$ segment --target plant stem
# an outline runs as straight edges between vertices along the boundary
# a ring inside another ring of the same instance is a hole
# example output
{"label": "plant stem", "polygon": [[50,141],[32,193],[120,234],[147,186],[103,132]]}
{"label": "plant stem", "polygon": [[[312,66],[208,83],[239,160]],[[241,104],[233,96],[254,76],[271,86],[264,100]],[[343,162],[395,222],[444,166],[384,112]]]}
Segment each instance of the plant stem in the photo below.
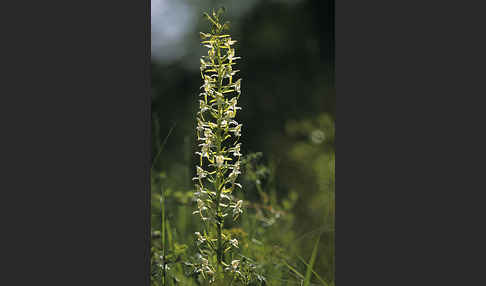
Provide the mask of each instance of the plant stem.
{"label": "plant stem", "polygon": [[163,259],[162,263],[163,271],[163,284],[161,285],[166,285],[166,266],[165,241],[165,197],[163,188],[161,183],[161,208],[162,214],[161,212],[162,223],[161,228],[162,234],[161,232],[162,251],[162,255]]}
{"label": "plant stem", "polygon": [[[221,169],[218,167],[216,182],[215,184],[217,196],[216,202],[216,206],[217,234],[217,239],[218,243],[217,250],[217,257],[218,265],[222,265],[223,258],[222,239],[222,234],[223,218],[220,211],[220,205],[222,188],[221,183],[222,185],[221,179],[222,175],[221,173]],[[220,130],[218,130],[217,134],[218,138],[218,142],[217,146],[218,150],[218,155],[221,150]]]}
{"label": "plant stem", "polygon": [[[221,168],[218,166],[217,176],[216,181],[216,189],[217,197],[216,204],[217,202],[216,208],[217,230],[217,235],[218,247],[217,252],[218,270],[220,266],[222,267],[223,256],[222,237],[222,232],[223,218],[220,212],[220,205],[222,186],[221,187],[222,182],[220,181],[222,176]],[[224,76],[222,69],[221,60],[221,54],[219,44],[217,45],[218,65],[218,93],[221,93],[222,80]],[[220,118],[218,118],[217,143],[217,154],[220,155],[221,153],[221,124],[221,118],[223,110],[219,103],[218,110]]]}

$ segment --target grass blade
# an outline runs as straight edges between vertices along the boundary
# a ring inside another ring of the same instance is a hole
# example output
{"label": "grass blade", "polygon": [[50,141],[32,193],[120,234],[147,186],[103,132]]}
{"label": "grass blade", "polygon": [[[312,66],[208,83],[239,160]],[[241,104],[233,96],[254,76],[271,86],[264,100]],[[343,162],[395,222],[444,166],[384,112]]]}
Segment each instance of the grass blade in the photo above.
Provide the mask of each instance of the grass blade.
{"label": "grass blade", "polygon": [[318,246],[320,240],[320,236],[319,236],[315,243],[313,251],[311,255],[310,261],[309,261],[305,277],[303,286],[308,286],[310,285],[310,281],[312,274],[313,270],[312,270],[314,265],[317,254]]}
{"label": "grass blade", "polygon": [[[312,269],[314,268],[311,268],[312,272],[317,278],[324,286],[328,286],[330,285],[321,278],[323,277],[319,277],[321,276]],[[309,264],[301,257],[297,255],[297,259],[298,257],[304,265],[305,264],[308,268],[309,266]]]}
{"label": "grass blade", "polygon": [[286,262],[284,260],[285,265],[294,273],[299,277],[299,278],[304,279],[304,276],[300,273],[293,267]]}
{"label": "grass blade", "polygon": [[162,249],[163,265],[162,263],[163,269],[163,277],[162,277],[164,286],[166,285],[166,241],[165,237],[166,235],[166,229],[165,208],[165,193],[161,184],[161,196],[160,200],[161,204],[161,235]]}
{"label": "grass blade", "polygon": [[156,155],[153,159],[152,164],[151,171],[155,170],[154,169],[155,163],[156,163],[166,144],[168,139],[176,125],[176,122],[174,122],[172,126],[167,135],[162,143],[159,147],[158,153]]}

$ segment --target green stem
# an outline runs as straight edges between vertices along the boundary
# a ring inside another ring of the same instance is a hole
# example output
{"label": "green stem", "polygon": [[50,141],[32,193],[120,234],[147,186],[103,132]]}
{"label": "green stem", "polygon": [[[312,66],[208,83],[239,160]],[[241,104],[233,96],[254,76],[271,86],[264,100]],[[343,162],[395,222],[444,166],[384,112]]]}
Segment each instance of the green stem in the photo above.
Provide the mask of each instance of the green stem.
{"label": "green stem", "polygon": [[[215,183],[216,193],[217,191],[216,206],[216,219],[218,223],[217,226],[217,257],[218,265],[222,265],[223,258],[222,235],[223,218],[221,214],[220,205],[222,188],[221,183],[221,176],[222,176],[220,168],[218,166],[217,177]],[[221,148],[220,129],[217,133],[218,138],[218,142],[217,146],[219,155]]]}
{"label": "green stem", "polygon": [[233,275],[229,285],[230,286],[234,285],[233,284],[233,280],[234,282],[235,275]]}
{"label": "green stem", "polygon": [[162,234],[161,232],[162,251],[162,255],[163,259],[162,263],[163,271],[163,284],[161,285],[166,285],[166,266],[165,268],[166,263],[166,259],[165,246],[166,248],[165,241],[165,197],[162,185],[161,186],[161,211],[162,211],[161,215],[162,223],[161,228]]}
{"label": "green stem", "polygon": [[[217,226],[217,241],[218,243],[217,248],[217,252],[218,270],[222,270],[223,255],[222,234],[223,222],[223,218],[221,213],[220,206],[222,187],[222,170],[218,165],[217,176],[215,183],[216,191],[217,195],[216,202],[216,219],[218,223]],[[221,132],[221,117],[223,112],[221,104],[219,104],[218,109],[219,117],[217,121],[218,127],[216,134],[217,138],[217,154],[221,155],[222,148],[221,143],[222,143]],[[224,71],[222,70],[221,59],[221,53],[219,43],[217,44],[218,68],[218,97],[221,92],[222,82],[224,75]]]}

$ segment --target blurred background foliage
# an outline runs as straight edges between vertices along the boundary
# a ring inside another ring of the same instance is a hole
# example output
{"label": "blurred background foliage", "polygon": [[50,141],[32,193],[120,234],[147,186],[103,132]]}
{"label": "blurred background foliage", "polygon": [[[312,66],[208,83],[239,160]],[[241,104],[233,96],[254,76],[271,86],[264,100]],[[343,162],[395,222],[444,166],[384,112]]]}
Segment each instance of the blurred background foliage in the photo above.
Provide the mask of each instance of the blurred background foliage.
{"label": "blurred background foliage", "polygon": [[[301,285],[289,282],[301,279],[297,273],[304,274],[316,240],[320,237],[314,270],[324,281],[334,281],[334,141],[335,101],[334,76],[334,0],[233,0],[229,1],[181,0],[152,0],[152,128],[153,140],[152,207],[153,217],[152,222],[154,251],[160,248],[161,212],[165,210],[167,254],[174,262],[183,260],[194,244],[194,232],[199,230],[198,218],[190,214],[194,209],[191,195],[193,187],[192,180],[197,160],[195,138],[195,116],[198,106],[198,92],[202,84],[199,68],[199,57],[207,52],[200,44],[199,31],[208,31],[201,12],[222,6],[226,8],[226,19],[231,21],[231,35],[236,41],[236,55],[242,57],[237,66],[242,82],[242,93],[239,103],[242,109],[237,116],[243,127],[241,140],[243,155],[251,154],[242,179],[244,185],[248,216],[228,230],[239,234],[248,246],[248,254],[261,262],[267,256],[261,270],[268,275],[272,269],[281,267],[285,275],[271,278],[279,283],[269,285]],[[165,205],[160,205],[161,194],[164,194]],[[173,264],[179,271],[183,271],[181,264]],[[319,285],[316,275],[312,280]]]}

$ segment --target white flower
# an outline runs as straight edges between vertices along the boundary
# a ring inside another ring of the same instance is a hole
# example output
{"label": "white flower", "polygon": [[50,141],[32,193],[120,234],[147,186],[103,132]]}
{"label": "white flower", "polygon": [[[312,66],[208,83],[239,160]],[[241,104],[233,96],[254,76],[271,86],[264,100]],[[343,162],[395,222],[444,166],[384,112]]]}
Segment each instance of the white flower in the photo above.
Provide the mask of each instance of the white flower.
{"label": "white flower", "polygon": [[240,137],[241,135],[241,130],[242,124],[239,124],[231,130],[233,133],[234,131],[234,133],[236,137]]}
{"label": "white flower", "polygon": [[[169,269],[171,268],[167,265],[169,264],[165,264],[165,269],[167,271],[171,270]],[[157,266],[163,269],[164,267],[162,264],[160,264]],[[162,257],[161,258],[162,260]]]}
{"label": "white flower", "polygon": [[238,70],[233,70],[231,66],[232,65],[228,65],[225,70],[224,75],[224,77],[229,78],[233,76],[238,72],[240,71]]}
{"label": "white flower", "polygon": [[229,49],[228,54],[228,59],[231,63],[233,60],[240,59],[240,57],[235,57],[235,50],[233,49]]}
{"label": "white flower", "polygon": [[196,128],[196,130],[199,132],[197,133],[201,132],[204,132],[205,128],[205,124],[199,119],[198,120],[198,124]]}
{"label": "white flower", "polygon": [[217,155],[215,158],[216,162],[216,166],[218,167],[222,167],[224,163],[224,156],[220,155]]}
{"label": "white flower", "polygon": [[199,245],[200,244],[204,243],[206,240],[199,232],[195,232],[195,233],[197,237]]}
{"label": "white flower", "polygon": [[221,193],[221,200],[225,199],[229,201],[231,201],[231,198],[227,195],[223,193]]}
{"label": "white flower", "polygon": [[205,68],[206,70],[207,64],[201,57],[200,61],[201,65],[200,67],[201,71],[204,71]]}
{"label": "white flower", "polygon": [[210,109],[209,104],[208,106],[204,100],[199,100],[200,102],[200,111],[198,112],[203,113],[206,111]]}
{"label": "white flower", "polygon": [[203,147],[201,148],[201,152],[196,152],[196,154],[200,155],[200,156],[209,158],[210,145],[206,143],[201,144],[199,146]]}
{"label": "white flower", "polygon": [[199,269],[198,267],[195,271],[199,273],[202,272],[208,275],[213,275],[214,273],[214,272],[210,265],[208,260],[206,258],[202,257],[200,257],[201,261],[201,265]]}
{"label": "white flower", "polygon": [[213,134],[211,130],[212,129],[206,128],[204,130],[204,135],[206,139],[212,138]]}
{"label": "white flower", "polygon": [[235,82],[234,87],[235,89],[238,94],[241,94],[241,79],[239,79]]}
{"label": "white flower", "polygon": [[229,242],[233,247],[238,248],[238,240],[236,239],[231,239]]}
{"label": "white flower", "polygon": [[238,268],[240,260],[233,260],[231,263],[231,265],[234,271],[235,270]]}
{"label": "white flower", "polygon": [[227,103],[228,105],[226,112],[225,110],[225,116],[228,118],[233,118],[236,116],[236,112],[239,108],[240,109],[242,108],[235,105],[237,105],[237,98],[235,97],[231,98]]}
{"label": "white flower", "polygon": [[225,271],[230,271],[234,273],[237,272],[235,273],[239,273],[241,272],[237,271],[240,261],[241,260],[232,260],[231,263],[231,265],[225,268]]}
{"label": "white flower", "polygon": [[208,266],[209,264],[208,260],[206,258],[202,257],[201,258],[202,266]]}
{"label": "white flower", "polygon": [[211,95],[212,91],[213,87],[214,87],[215,79],[214,79],[211,77],[206,75],[204,79],[204,84],[199,88],[203,88],[206,93],[210,93]]}
{"label": "white flower", "polygon": [[232,170],[233,171],[229,174],[228,179],[231,182],[235,182],[235,181],[240,173],[241,175],[240,168],[240,164],[238,160],[232,167],[230,167]]}
{"label": "white flower", "polygon": [[233,209],[233,217],[234,219],[238,218],[238,216],[242,213],[243,213],[242,207],[243,203],[242,199],[241,201],[240,199],[237,203],[231,206]]}
{"label": "white flower", "polygon": [[204,203],[201,199],[197,199],[197,206],[199,210],[206,210],[205,204]]}
{"label": "white flower", "polygon": [[241,143],[238,143],[232,150],[234,156],[237,157],[241,156],[242,154],[240,153]]}
{"label": "white flower", "polygon": [[194,194],[194,195],[196,198],[202,195],[202,194],[206,194],[207,193],[204,189],[203,187],[198,184],[195,185],[196,190]]}
{"label": "white flower", "polygon": [[197,200],[197,204],[198,210],[195,211],[191,214],[197,215],[197,214],[202,218],[200,219],[206,220],[207,218],[203,216],[203,211],[207,210],[207,208],[202,200],[198,198]]}
{"label": "white flower", "polygon": [[199,180],[205,178],[207,176],[207,172],[200,167],[198,166],[196,166],[197,173],[197,177],[193,178],[193,180]]}

